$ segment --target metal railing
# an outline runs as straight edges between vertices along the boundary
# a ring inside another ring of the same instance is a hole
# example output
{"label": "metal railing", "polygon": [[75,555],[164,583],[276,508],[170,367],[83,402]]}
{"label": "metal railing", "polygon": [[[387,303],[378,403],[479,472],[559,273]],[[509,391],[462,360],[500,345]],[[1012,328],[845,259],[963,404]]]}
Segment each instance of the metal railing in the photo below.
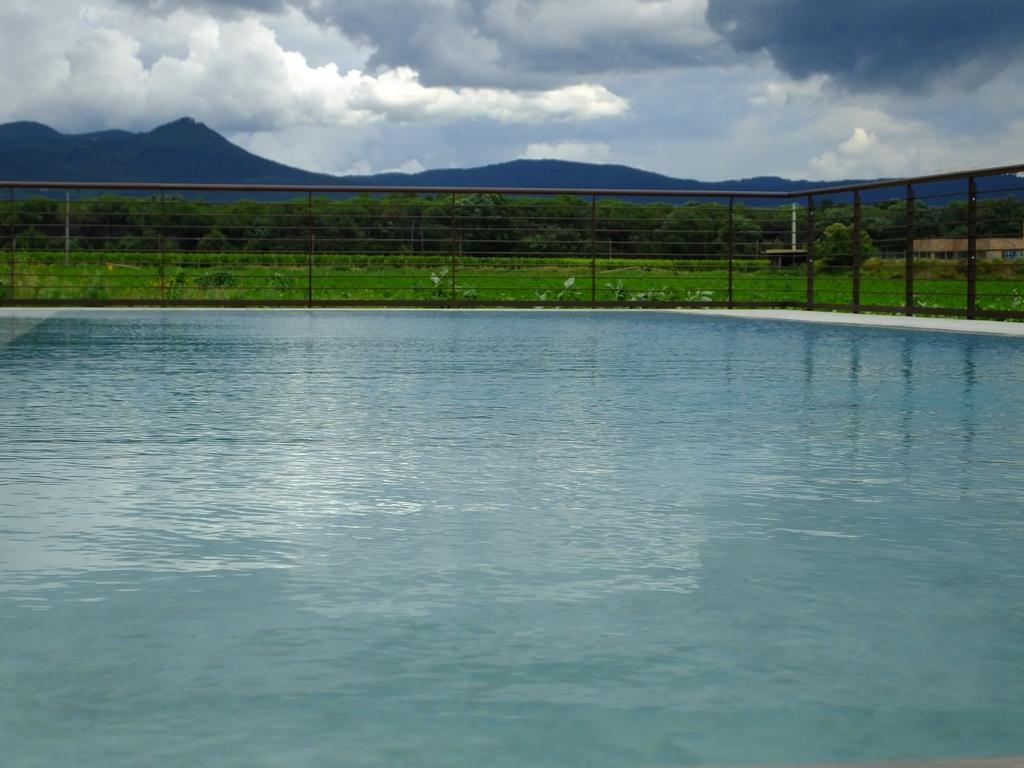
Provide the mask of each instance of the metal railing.
{"label": "metal railing", "polygon": [[0,302],[4,305],[349,306],[779,307],[1024,320],[1024,182],[1019,165],[783,193],[747,191],[158,184],[51,182],[1,182],[0,223],[7,237],[6,268],[0,276]]}

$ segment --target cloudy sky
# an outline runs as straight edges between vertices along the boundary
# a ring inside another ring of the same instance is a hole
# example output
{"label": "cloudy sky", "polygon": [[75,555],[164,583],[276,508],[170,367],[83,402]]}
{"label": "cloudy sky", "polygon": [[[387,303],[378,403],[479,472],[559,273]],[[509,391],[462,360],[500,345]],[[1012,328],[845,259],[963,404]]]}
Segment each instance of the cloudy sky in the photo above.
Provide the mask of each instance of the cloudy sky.
{"label": "cloudy sky", "polygon": [[622,163],[672,175],[711,180],[766,175],[819,179],[902,175],[1024,161],[1024,0],[423,0],[0,0],[0,122],[35,119],[67,133],[119,128],[144,131],[184,115],[197,118],[253,152],[306,169],[337,173],[479,165],[522,157]]}

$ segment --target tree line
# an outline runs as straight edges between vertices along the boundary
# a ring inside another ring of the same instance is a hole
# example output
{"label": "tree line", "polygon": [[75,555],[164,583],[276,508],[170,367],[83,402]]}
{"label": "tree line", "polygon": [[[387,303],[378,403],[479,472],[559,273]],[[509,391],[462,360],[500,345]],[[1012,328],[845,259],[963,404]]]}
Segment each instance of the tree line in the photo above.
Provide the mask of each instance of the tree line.
{"label": "tree line", "polygon": [[[167,196],[160,198],[106,195],[69,201],[43,196],[21,199],[0,208],[0,230],[18,249],[107,251],[228,253],[303,252],[310,250],[364,254],[460,254],[481,257],[503,255],[597,255],[618,257],[721,258],[732,252],[741,258],[790,247],[791,206],[760,207],[716,202],[638,202],[559,195],[547,197],[513,197],[496,194],[426,195],[395,193],[380,195],[361,194],[342,199],[318,197],[276,201],[206,201]],[[903,253],[907,214],[904,200],[862,206],[861,216],[862,250],[865,256]],[[838,262],[850,257],[852,205],[823,200],[815,208],[815,236],[820,255]],[[967,235],[968,209],[962,200],[934,206],[918,200],[913,211],[915,237],[951,237]],[[1021,236],[1024,202],[1008,197],[977,202],[978,236]],[[798,247],[805,246],[806,209],[796,209]]]}

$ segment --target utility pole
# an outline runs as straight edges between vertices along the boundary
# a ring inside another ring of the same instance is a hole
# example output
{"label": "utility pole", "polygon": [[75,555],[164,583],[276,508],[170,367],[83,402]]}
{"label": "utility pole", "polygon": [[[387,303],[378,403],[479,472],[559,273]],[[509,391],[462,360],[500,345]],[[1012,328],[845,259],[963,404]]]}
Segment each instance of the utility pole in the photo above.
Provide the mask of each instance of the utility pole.
{"label": "utility pole", "polygon": [[797,251],[797,205],[794,201],[791,205],[791,251]]}

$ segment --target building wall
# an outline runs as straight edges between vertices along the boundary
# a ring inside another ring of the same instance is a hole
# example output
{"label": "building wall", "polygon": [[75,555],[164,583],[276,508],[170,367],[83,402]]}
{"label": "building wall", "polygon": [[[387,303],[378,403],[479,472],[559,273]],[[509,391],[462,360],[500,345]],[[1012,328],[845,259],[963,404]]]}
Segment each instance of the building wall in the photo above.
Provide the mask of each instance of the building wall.
{"label": "building wall", "polygon": [[[913,241],[913,251],[919,258],[966,258],[968,247],[968,237],[949,237],[947,238],[918,238]],[[975,240],[979,258],[990,260],[1015,259],[1024,256],[1024,237],[980,237]]]}

